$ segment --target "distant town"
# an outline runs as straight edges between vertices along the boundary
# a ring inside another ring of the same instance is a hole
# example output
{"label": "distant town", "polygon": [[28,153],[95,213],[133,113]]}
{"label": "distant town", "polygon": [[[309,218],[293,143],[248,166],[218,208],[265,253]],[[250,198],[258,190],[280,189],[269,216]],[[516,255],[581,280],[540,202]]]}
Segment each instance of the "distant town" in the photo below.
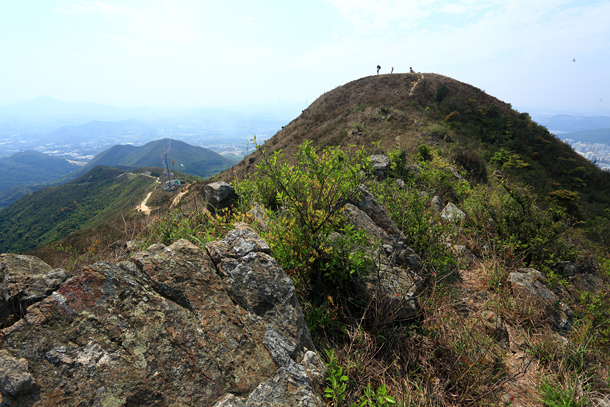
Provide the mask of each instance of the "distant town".
{"label": "distant town", "polygon": [[592,143],[576,141],[571,139],[564,139],[563,141],[574,149],[578,154],[595,163],[602,169],[606,171],[610,171],[610,145],[599,143]]}

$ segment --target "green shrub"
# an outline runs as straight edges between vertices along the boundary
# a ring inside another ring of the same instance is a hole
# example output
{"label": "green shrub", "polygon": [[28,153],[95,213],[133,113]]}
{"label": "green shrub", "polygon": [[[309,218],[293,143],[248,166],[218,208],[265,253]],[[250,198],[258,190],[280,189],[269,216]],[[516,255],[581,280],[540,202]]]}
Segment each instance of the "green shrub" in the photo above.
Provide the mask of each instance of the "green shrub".
{"label": "green shrub", "polygon": [[591,405],[588,397],[579,395],[583,391],[579,388],[575,379],[569,379],[564,383],[556,383],[550,378],[543,378],[539,388],[543,405],[547,407],[583,407]]}
{"label": "green shrub", "polygon": [[483,241],[482,246],[494,247],[520,259],[525,265],[535,264],[541,268],[545,265],[549,265],[560,259],[571,260],[575,259],[575,249],[568,244],[563,239],[564,234],[570,229],[570,223],[564,211],[559,208],[552,207],[545,209],[539,206],[536,198],[525,189],[512,185],[506,182],[489,186],[480,185],[474,189],[471,195],[465,202],[465,209],[469,215],[465,225],[468,233],[475,238]]}
{"label": "green shrub", "polygon": [[445,86],[442,86],[438,88],[435,95],[435,101],[439,103],[441,102],[447,97],[449,93],[449,89]]}
{"label": "green shrub", "polygon": [[427,161],[431,161],[432,159],[432,155],[430,149],[427,145],[419,145],[418,148],[418,161],[426,162]]}
{"label": "green shrub", "polygon": [[455,236],[456,230],[453,226],[440,222],[440,216],[433,211],[426,208],[426,198],[422,197],[414,184],[409,185],[406,190],[402,190],[393,180],[388,180],[382,183],[370,183],[369,188],[376,196],[379,202],[386,210],[391,218],[405,235],[407,239],[407,243],[422,259],[431,271],[445,273],[453,270],[457,264],[457,260],[445,242]]}
{"label": "green shrub", "polygon": [[[298,270],[301,277],[310,283],[324,279],[340,283],[349,279],[352,274],[362,272],[368,265],[363,249],[366,238],[365,233],[343,226],[342,210],[345,204],[356,196],[358,188],[372,170],[367,152],[363,149],[344,152],[339,147],[328,148],[320,152],[311,146],[311,142],[305,141],[299,148],[294,158],[296,163],[292,165],[279,150],[269,154],[262,147],[258,146],[262,153],[262,160],[257,166],[258,173],[236,185],[243,201],[271,203],[268,210],[272,211],[269,228],[260,233],[269,242],[273,255],[281,266],[290,270]],[[340,232],[340,237],[329,240],[331,232]]]}
{"label": "green shrub", "polygon": [[327,380],[328,385],[324,390],[323,395],[331,404],[339,407],[344,400],[348,379],[348,377],[343,374],[343,368],[338,363],[337,359],[334,355],[334,349],[325,350],[328,360],[325,364],[327,369]]}
{"label": "green shrub", "polygon": [[388,176],[392,178],[399,178],[404,179],[410,177],[406,170],[407,160],[407,156],[405,151],[394,148],[388,153],[388,158],[390,159],[391,165]]}

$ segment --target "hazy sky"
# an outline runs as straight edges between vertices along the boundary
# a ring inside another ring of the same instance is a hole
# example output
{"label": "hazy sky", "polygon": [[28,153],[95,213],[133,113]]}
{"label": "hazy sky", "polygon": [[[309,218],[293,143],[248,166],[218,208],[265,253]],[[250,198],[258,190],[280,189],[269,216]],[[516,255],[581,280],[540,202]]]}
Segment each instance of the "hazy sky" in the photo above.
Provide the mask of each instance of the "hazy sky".
{"label": "hazy sky", "polygon": [[383,73],[408,71],[410,65],[417,71],[443,74],[471,84],[519,108],[571,113],[610,113],[610,0],[557,0],[247,0],[0,0],[0,106],[44,95],[68,101],[86,101],[122,106],[207,106],[258,103],[311,102],[326,91],[363,76],[375,74],[375,66],[381,64]]}

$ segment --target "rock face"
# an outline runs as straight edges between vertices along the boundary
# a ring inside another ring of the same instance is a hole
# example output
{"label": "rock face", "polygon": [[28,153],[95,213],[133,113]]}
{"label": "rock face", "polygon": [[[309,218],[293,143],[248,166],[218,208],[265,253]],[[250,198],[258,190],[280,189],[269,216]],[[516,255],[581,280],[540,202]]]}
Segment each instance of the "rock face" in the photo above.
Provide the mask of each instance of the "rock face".
{"label": "rock face", "polygon": [[351,203],[367,214],[375,224],[384,230],[390,237],[396,241],[401,240],[405,242],[406,238],[403,233],[391,219],[383,208],[378,202],[373,194],[362,184],[358,189],[358,193]]}
{"label": "rock face", "polygon": [[183,239],[168,247],[158,244],[120,264],[97,263],[86,268],[83,273],[65,282],[41,301],[30,305],[22,319],[2,330],[5,340],[4,349],[0,350],[0,406],[61,405],[112,406],[158,405],[205,406],[324,406],[319,396],[324,381],[325,366],[314,348],[290,279],[267,253],[269,247],[250,229],[243,226],[231,232],[223,241],[208,245],[210,255]]}
{"label": "rock face", "polygon": [[[370,271],[354,278],[353,283],[355,292],[364,299],[376,297],[387,305],[398,321],[402,321],[414,317],[418,312],[417,293],[425,279],[423,271],[423,264],[417,254],[405,246],[403,241],[397,241],[393,238],[383,229],[376,224],[366,212],[351,204],[347,204],[343,212],[347,222],[357,229],[364,230],[369,237],[371,247],[371,258],[375,260]],[[382,209],[381,211],[371,211],[377,218],[380,223],[387,225],[390,231],[396,226]],[[379,204],[375,201],[371,201],[369,209]],[[400,237],[400,233],[394,236]]]}
{"label": "rock face", "polygon": [[43,299],[57,289],[61,283],[70,276],[65,270],[54,269],[36,257],[24,255],[8,254],[0,254],[0,327],[10,324],[19,319],[28,306]]}
{"label": "rock face", "polygon": [[462,211],[453,203],[449,202],[443,209],[440,214],[441,218],[447,221],[459,221],[463,220],[467,215]]}
{"label": "rock face", "polygon": [[531,301],[539,306],[547,309],[552,315],[555,328],[561,332],[568,332],[572,330],[573,313],[569,307],[554,293],[550,290],[546,284],[546,279],[540,271],[530,268],[518,270],[509,274],[508,281],[510,283],[513,293],[518,300]]}
{"label": "rock face", "polygon": [[209,210],[213,213],[217,210],[229,207],[237,201],[238,197],[233,187],[229,184],[223,181],[211,183],[205,186],[204,191],[205,198],[208,210]]}
{"label": "rock face", "polygon": [[372,169],[373,175],[377,180],[381,180],[385,179],[388,170],[390,169],[391,165],[390,159],[386,155],[381,154],[377,155],[371,155],[370,160],[372,165]]}

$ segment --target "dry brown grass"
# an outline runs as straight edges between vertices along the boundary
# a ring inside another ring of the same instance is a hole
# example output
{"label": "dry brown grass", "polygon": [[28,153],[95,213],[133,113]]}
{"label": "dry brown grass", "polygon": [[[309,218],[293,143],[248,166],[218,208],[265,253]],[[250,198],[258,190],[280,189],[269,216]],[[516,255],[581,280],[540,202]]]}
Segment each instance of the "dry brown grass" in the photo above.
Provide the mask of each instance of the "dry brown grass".
{"label": "dry brown grass", "polygon": [[[434,105],[436,92],[441,86],[445,86],[452,95],[460,95],[460,99],[475,99],[485,103],[497,104],[503,112],[510,112],[510,106],[472,86],[438,74],[426,73],[411,94],[414,84],[419,78],[419,74],[405,74],[379,75],[366,77],[350,82],[323,94],[296,118],[265,143],[265,147],[273,151],[283,149],[287,157],[291,157],[303,140],[311,140],[314,147],[355,145],[373,149],[378,144],[381,149],[388,151],[395,147],[410,147],[424,129],[420,126],[426,122],[429,113],[423,106]],[[232,168],[221,173],[217,178],[229,182],[255,171],[255,166],[260,160],[260,153],[255,151]],[[357,134],[351,134],[356,124],[363,126],[364,132]]]}

